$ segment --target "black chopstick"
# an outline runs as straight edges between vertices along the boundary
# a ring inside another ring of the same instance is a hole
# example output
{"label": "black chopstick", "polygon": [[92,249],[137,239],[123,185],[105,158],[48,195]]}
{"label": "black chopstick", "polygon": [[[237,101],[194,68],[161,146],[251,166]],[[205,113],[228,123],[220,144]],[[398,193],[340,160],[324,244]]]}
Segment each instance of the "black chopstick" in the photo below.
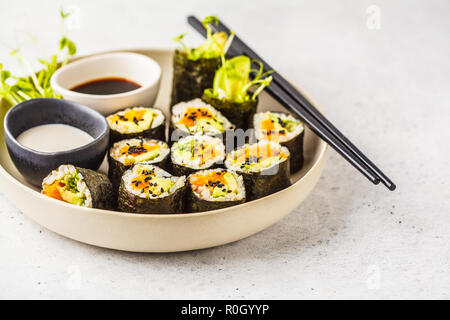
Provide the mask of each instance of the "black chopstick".
{"label": "black chopstick", "polygon": [[[275,72],[273,75],[274,82],[278,83],[282,89],[288,93],[291,96],[305,109],[325,127],[327,131],[335,136],[375,174],[379,177],[382,183],[390,190],[395,190],[396,187],[394,183],[371,161],[350,141],[327,119],[300,93],[283,77],[279,73]],[[234,41],[236,45],[235,47],[240,54],[244,54],[255,60],[259,60],[263,65],[264,71],[275,70],[256,53],[250,48],[236,35],[233,41]],[[229,34],[230,30],[220,19],[217,28],[219,31],[223,31]]]}
{"label": "black chopstick", "polygon": [[[361,172],[371,181],[376,184],[381,180],[390,190],[395,190],[395,184],[379,169],[335,127],[302,95],[285,79],[278,73],[273,73],[274,79],[272,83],[267,89],[270,94],[281,103],[299,115],[310,127],[315,133],[329,144]],[[232,45],[229,50],[230,55],[239,55],[243,54],[248,56],[252,59],[261,61],[264,71],[274,70],[260,57],[243,42],[236,34]],[[191,15],[187,20],[196,30],[205,35],[204,29],[200,21]],[[223,31],[229,34],[230,31],[220,20],[218,25],[211,25],[215,31]]]}

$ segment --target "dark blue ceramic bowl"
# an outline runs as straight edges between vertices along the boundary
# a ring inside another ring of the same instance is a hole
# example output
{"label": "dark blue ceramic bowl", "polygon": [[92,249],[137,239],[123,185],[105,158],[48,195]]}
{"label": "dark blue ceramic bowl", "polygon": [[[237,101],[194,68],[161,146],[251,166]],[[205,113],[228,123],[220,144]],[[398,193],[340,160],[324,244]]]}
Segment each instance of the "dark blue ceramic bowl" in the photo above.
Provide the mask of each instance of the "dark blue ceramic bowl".
{"label": "dark blue ceramic bowl", "polygon": [[[79,167],[97,170],[103,161],[109,142],[109,127],[105,118],[100,113],[78,103],[60,99],[40,98],[23,102],[15,106],[8,111],[4,120],[5,139],[8,151],[13,162],[18,170],[29,183],[40,186],[44,177],[61,164],[71,164]],[[23,132],[33,127],[45,124],[66,124],[85,131],[95,139],[91,143],[75,149],[58,152],[39,152],[19,144],[16,138]]]}

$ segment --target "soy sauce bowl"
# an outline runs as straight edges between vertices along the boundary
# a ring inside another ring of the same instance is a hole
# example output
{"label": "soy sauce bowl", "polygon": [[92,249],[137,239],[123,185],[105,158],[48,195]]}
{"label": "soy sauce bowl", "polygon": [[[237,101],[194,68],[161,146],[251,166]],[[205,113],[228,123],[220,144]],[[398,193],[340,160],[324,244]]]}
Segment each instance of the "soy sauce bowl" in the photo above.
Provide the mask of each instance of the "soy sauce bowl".
{"label": "soy sauce bowl", "polygon": [[[56,71],[51,79],[51,85],[53,90],[68,100],[74,101],[90,107],[106,116],[126,107],[135,106],[153,106],[157,96],[159,89],[162,71],[158,63],[150,57],[140,54],[128,52],[115,52],[113,53],[101,54],[88,57],[72,62]],[[75,87],[93,81],[106,78],[122,78],[141,86],[137,89],[121,93],[103,95],[82,93],[71,90]]]}
{"label": "soy sauce bowl", "polygon": [[[70,164],[80,167],[97,170],[103,161],[109,142],[109,127],[105,118],[99,113],[87,107],[77,103],[60,99],[39,98],[23,102],[10,109],[5,116],[4,121],[5,140],[9,154],[15,166],[25,179],[30,183],[37,186],[41,186],[42,180],[53,170],[62,164]],[[46,124],[66,124],[82,130],[89,134],[94,139],[87,144],[74,149],[55,152],[42,152],[23,146],[16,139],[21,133],[31,128]]]}

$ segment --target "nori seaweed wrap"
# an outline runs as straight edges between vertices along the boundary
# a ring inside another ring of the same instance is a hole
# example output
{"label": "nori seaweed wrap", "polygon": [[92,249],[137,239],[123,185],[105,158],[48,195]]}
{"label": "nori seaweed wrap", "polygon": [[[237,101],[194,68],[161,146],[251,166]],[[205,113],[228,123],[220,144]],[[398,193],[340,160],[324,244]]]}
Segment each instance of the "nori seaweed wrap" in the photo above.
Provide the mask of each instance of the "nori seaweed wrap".
{"label": "nori seaweed wrap", "polygon": [[224,140],[226,131],[229,130],[234,130],[235,126],[225,117],[221,113],[211,106],[207,104],[200,99],[195,99],[187,102],[181,102],[174,106],[173,105],[169,134],[169,142],[172,143],[183,137],[196,134],[213,136],[221,138]]}
{"label": "nori seaweed wrap", "polygon": [[204,170],[193,173],[188,177],[189,195],[187,203],[189,212],[200,212],[224,208],[240,204],[245,202],[245,189],[243,177],[231,171],[223,169],[213,169],[211,170]]}
{"label": "nori seaweed wrap", "polygon": [[251,127],[251,121],[253,117],[257,110],[258,100],[258,96],[254,99],[248,99],[241,102],[237,102],[233,101],[223,98],[214,97],[210,92],[211,89],[207,89],[203,95],[201,99],[219,111],[231,122],[237,127],[245,130]]}
{"label": "nori seaweed wrap", "polygon": [[159,214],[182,213],[184,209],[184,198],[187,187],[185,176],[177,177],[173,176],[161,168],[152,165],[144,164],[136,164],[130,169],[126,171],[122,177],[119,189],[118,200],[118,209],[124,212],[143,214]]}
{"label": "nori seaweed wrap", "polygon": [[170,150],[168,146],[165,142],[159,140],[143,138],[134,138],[130,139],[126,139],[115,143],[110,149],[107,157],[109,166],[108,171],[108,175],[115,189],[117,190],[120,184],[121,178],[124,172],[132,167],[136,163],[143,163],[156,165],[166,170],[170,169]]}
{"label": "nori seaweed wrap", "polygon": [[110,145],[118,141],[125,139],[129,139],[139,137],[143,137],[151,139],[155,139],[165,141],[165,117],[163,112],[156,108],[133,107],[122,110],[108,116],[106,118],[110,128]]}
{"label": "nori seaweed wrap", "polygon": [[208,58],[203,58],[196,60],[191,60],[185,52],[180,50],[175,50],[173,60],[173,74],[171,100],[171,106],[183,101],[188,101],[202,96],[204,90],[212,86],[215,72],[218,68],[220,64],[220,57]]}
{"label": "nori seaweed wrap", "polygon": [[303,153],[303,143],[305,128],[301,121],[286,113],[282,112],[272,112],[268,111],[266,112],[261,112],[256,114],[253,119],[253,126],[255,130],[255,136],[257,140],[268,140],[280,143],[283,146],[287,147],[290,152],[290,170],[292,174],[298,171],[302,168],[304,160]]}
{"label": "nori seaweed wrap", "polygon": [[183,175],[188,175],[193,172],[199,170],[215,168],[223,165],[225,157],[225,147],[221,140],[221,139],[204,135],[196,135],[194,136],[187,136],[174,143],[171,148],[172,173],[178,176]]}
{"label": "nori seaweed wrap", "polygon": [[289,150],[277,143],[264,140],[251,145],[247,144],[240,148],[228,154],[225,163],[226,168],[243,175],[248,202],[271,194],[281,190],[291,185],[290,179],[289,156]]}
{"label": "nori seaweed wrap", "polygon": [[103,209],[113,209],[115,205],[113,186],[107,177],[103,174],[87,169],[76,167],[72,165],[61,165],[50,173],[42,182],[42,193],[52,198],[66,202],[75,205],[83,207]]}

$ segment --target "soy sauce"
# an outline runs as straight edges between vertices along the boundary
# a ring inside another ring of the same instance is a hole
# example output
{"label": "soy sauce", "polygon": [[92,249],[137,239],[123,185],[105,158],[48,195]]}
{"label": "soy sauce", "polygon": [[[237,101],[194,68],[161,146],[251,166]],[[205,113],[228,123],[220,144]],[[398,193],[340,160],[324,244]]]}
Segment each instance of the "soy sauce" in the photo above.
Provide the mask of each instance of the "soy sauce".
{"label": "soy sauce", "polygon": [[70,90],[81,93],[99,95],[106,95],[122,93],[127,92],[138,89],[141,85],[127,79],[123,78],[115,77],[107,78],[97,79],[75,86]]}

